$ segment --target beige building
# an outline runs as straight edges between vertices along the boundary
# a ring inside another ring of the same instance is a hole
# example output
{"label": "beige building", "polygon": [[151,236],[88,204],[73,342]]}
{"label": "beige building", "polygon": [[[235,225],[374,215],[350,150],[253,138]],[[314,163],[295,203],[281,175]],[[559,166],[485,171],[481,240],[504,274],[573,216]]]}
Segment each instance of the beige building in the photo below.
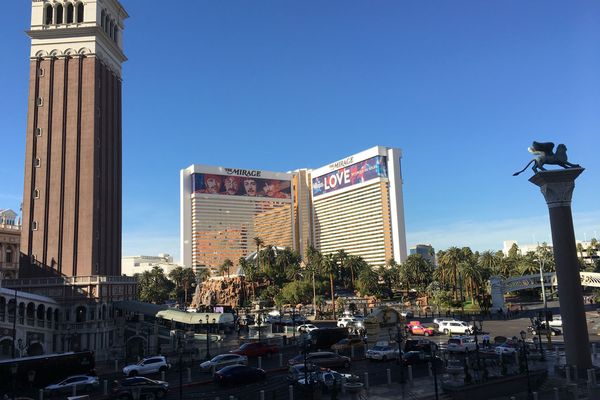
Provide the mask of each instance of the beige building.
{"label": "beige building", "polygon": [[186,267],[198,268],[203,267],[219,267],[228,258],[236,265],[239,257],[245,257],[256,250],[254,238],[259,237],[268,245],[287,247],[294,247],[292,174],[267,171],[193,165],[181,171],[180,177],[181,181],[181,250],[182,264]]}
{"label": "beige building", "polygon": [[179,266],[173,262],[173,258],[168,254],[160,254],[157,256],[148,256],[144,255],[132,256],[124,256],[121,263],[122,275],[128,276],[132,276],[143,273],[143,272],[152,270],[154,267],[158,267],[167,275],[174,269]]}
{"label": "beige building", "polygon": [[377,146],[311,171],[313,218],[313,227],[315,246],[324,254],[345,250],[348,254],[360,256],[371,265],[376,266],[384,265],[392,257],[399,263],[407,258],[401,170],[400,165],[401,153],[400,149]]}
{"label": "beige building", "polygon": [[0,281],[4,278],[13,279],[18,277],[20,247],[21,225],[16,213],[11,210],[0,210]]}

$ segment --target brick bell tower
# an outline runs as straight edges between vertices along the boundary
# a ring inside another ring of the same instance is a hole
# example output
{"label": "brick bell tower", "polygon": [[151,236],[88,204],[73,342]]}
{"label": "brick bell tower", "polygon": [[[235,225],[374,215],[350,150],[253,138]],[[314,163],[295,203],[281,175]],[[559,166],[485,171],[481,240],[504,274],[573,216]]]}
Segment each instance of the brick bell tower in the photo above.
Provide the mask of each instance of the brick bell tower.
{"label": "brick bell tower", "polygon": [[31,39],[29,95],[26,147],[20,277],[112,275],[117,277],[121,272],[121,206],[122,140],[121,65],[126,59],[123,50],[123,21],[129,16],[117,0],[32,0],[31,28],[27,33]]}

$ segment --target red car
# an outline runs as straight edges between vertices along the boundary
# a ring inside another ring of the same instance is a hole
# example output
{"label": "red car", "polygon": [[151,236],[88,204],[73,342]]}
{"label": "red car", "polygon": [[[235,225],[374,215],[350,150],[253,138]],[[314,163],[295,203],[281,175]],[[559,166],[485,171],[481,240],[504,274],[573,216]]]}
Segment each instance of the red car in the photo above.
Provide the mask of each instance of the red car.
{"label": "red car", "polygon": [[433,328],[427,327],[420,325],[414,325],[410,324],[412,325],[408,325],[409,331],[412,335],[417,335],[430,336],[434,335],[435,332]]}
{"label": "red car", "polygon": [[238,349],[230,351],[230,353],[247,356],[249,357],[256,356],[262,356],[274,354],[279,352],[280,350],[279,346],[263,342],[254,342],[252,343],[248,343],[241,345]]}

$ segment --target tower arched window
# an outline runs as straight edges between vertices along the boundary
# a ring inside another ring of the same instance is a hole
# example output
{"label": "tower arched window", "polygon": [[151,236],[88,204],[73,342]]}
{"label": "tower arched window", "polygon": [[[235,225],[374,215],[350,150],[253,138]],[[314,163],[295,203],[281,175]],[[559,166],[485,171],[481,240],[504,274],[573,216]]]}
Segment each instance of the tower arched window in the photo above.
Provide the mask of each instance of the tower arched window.
{"label": "tower arched window", "polygon": [[63,22],[63,17],[64,12],[63,7],[61,4],[57,4],[55,8],[55,23],[58,24],[62,24]]}
{"label": "tower arched window", "polygon": [[68,24],[73,23],[74,11],[74,7],[72,3],[68,3],[66,7],[66,23]]}
{"label": "tower arched window", "polygon": [[116,44],[117,42],[118,44],[118,40],[119,30],[117,26],[115,26],[113,38]]}
{"label": "tower arched window", "polygon": [[83,3],[79,2],[76,7],[76,22],[78,23],[82,23],[84,20],[84,7]]}
{"label": "tower arched window", "polygon": [[101,26],[104,30],[106,26],[105,20],[106,18],[106,14],[105,10],[102,10],[101,13]]}
{"label": "tower arched window", "polygon": [[52,24],[53,18],[53,10],[52,6],[48,4],[47,6],[46,4],[44,15],[44,23],[45,25],[49,25]]}
{"label": "tower arched window", "polygon": [[110,22],[108,26],[109,26],[108,33],[111,38],[113,37],[114,24],[112,20],[110,20]]}

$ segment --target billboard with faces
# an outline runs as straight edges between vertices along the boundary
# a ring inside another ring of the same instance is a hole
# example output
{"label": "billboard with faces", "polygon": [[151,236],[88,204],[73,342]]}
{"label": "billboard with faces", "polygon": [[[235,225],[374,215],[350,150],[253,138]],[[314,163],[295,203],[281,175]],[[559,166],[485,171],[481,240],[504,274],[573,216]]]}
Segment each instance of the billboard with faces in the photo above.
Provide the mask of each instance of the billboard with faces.
{"label": "billboard with faces", "polygon": [[378,178],[388,178],[386,156],[375,156],[370,158],[338,169],[321,176],[312,178],[312,189],[314,197],[335,191],[339,189],[347,187]]}
{"label": "billboard with faces", "polygon": [[254,176],[238,176],[217,174],[201,173],[194,173],[191,175],[192,181],[192,193],[200,193],[220,195],[237,196],[264,197],[282,199],[290,199],[291,195],[291,181],[285,180],[263,178],[259,178]]}

